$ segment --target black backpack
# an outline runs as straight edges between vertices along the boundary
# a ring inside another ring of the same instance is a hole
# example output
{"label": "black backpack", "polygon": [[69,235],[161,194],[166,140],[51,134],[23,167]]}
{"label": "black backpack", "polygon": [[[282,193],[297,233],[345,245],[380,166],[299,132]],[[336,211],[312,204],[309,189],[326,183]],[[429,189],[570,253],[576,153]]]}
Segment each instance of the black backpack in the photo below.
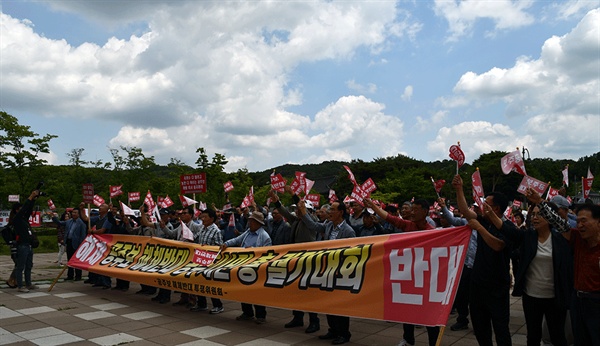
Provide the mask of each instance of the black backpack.
{"label": "black backpack", "polygon": [[2,228],[1,233],[2,233],[2,237],[7,245],[12,245],[13,243],[16,239],[16,234],[12,225],[6,225],[6,226]]}

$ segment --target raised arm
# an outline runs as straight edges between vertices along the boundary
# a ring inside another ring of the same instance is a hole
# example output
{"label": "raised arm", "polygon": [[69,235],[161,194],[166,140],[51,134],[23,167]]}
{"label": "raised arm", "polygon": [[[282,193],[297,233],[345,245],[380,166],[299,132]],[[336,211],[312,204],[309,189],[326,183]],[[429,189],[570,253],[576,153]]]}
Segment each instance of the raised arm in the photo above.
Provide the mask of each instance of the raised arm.
{"label": "raised arm", "polygon": [[498,252],[504,249],[506,245],[504,241],[496,237],[489,232],[486,228],[481,225],[477,219],[469,219],[469,226],[473,229],[477,231],[487,245],[495,251]]}
{"label": "raised arm", "polygon": [[456,191],[456,195],[458,206],[463,215],[467,220],[474,219],[478,216],[474,211],[470,210],[464,194],[463,187],[463,181],[461,177],[457,174],[452,181],[452,185]]}

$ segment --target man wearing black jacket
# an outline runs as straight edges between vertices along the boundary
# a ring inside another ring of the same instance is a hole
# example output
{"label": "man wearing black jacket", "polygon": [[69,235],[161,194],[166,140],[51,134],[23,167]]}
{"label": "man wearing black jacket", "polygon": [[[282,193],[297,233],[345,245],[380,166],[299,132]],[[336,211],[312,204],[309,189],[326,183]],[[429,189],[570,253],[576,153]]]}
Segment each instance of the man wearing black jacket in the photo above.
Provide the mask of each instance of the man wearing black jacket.
{"label": "man wearing black jacket", "polygon": [[[17,285],[19,292],[26,293],[31,289],[38,288],[31,281],[31,272],[33,265],[33,250],[32,248],[33,234],[29,223],[29,219],[32,212],[35,201],[40,194],[39,190],[34,190],[21,208],[17,213],[13,221],[13,226],[16,234],[17,250],[17,261],[15,271]],[[25,285],[23,285],[23,272],[25,277]]]}

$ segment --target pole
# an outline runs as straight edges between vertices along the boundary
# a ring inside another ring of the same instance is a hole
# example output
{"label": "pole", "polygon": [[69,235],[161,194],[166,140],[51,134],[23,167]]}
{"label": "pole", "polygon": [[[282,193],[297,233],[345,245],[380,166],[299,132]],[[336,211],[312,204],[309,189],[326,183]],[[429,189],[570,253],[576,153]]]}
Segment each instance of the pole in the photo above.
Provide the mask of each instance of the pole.
{"label": "pole", "polygon": [[54,285],[58,282],[59,278],[63,275],[64,271],[68,268],[68,265],[65,265],[62,270],[54,280],[50,287],[48,288],[48,292],[49,292],[53,289]]}
{"label": "pole", "polygon": [[445,329],[445,326],[441,326],[440,329],[436,343],[436,346],[440,346],[441,344],[441,343]]}

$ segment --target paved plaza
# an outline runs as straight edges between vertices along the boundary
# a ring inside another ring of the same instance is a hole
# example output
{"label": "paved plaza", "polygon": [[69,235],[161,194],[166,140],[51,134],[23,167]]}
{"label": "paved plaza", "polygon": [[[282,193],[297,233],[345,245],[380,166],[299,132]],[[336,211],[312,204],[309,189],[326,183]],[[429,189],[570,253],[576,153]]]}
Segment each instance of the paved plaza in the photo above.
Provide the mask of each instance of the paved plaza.
{"label": "paved plaza", "polygon": [[[32,279],[40,288],[26,293],[20,293],[15,289],[8,288],[4,282],[8,277],[13,265],[8,256],[0,256],[0,271],[2,282],[0,286],[0,345],[210,345],[280,346],[289,345],[330,345],[329,340],[320,340],[316,337],[327,332],[326,316],[321,315],[321,330],[313,334],[306,334],[302,327],[287,329],[283,325],[291,320],[291,311],[275,308],[267,308],[267,324],[258,325],[252,321],[236,321],[235,317],[241,314],[240,303],[231,301],[224,301],[225,312],[213,316],[205,312],[192,312],[184,307],[171,305],[180,297],[178,293],[173,293],[171,303],[161,304],[151,301],[149,296],[135,294],[140,285],[133,283],[128,291],[105,290],[78,282],[60,281],[48,292],[51,282],[63,269],[52,261],[56,260],[56,254],[35,254]],[[346,345],[396,345],[402,338],[402,324],[353,318],[350,325],[352,340]],[[511,330],[513,334],[513,345],[526,345],[524,319],[520,300],[511,298]],[[477,345],[472,330],[453,332],[449,327],[455,321],[455,316],[450,316],[442,341],[442,345]],[[427,345],[427,336],[425,328],[416,328],[417,345]]]}

